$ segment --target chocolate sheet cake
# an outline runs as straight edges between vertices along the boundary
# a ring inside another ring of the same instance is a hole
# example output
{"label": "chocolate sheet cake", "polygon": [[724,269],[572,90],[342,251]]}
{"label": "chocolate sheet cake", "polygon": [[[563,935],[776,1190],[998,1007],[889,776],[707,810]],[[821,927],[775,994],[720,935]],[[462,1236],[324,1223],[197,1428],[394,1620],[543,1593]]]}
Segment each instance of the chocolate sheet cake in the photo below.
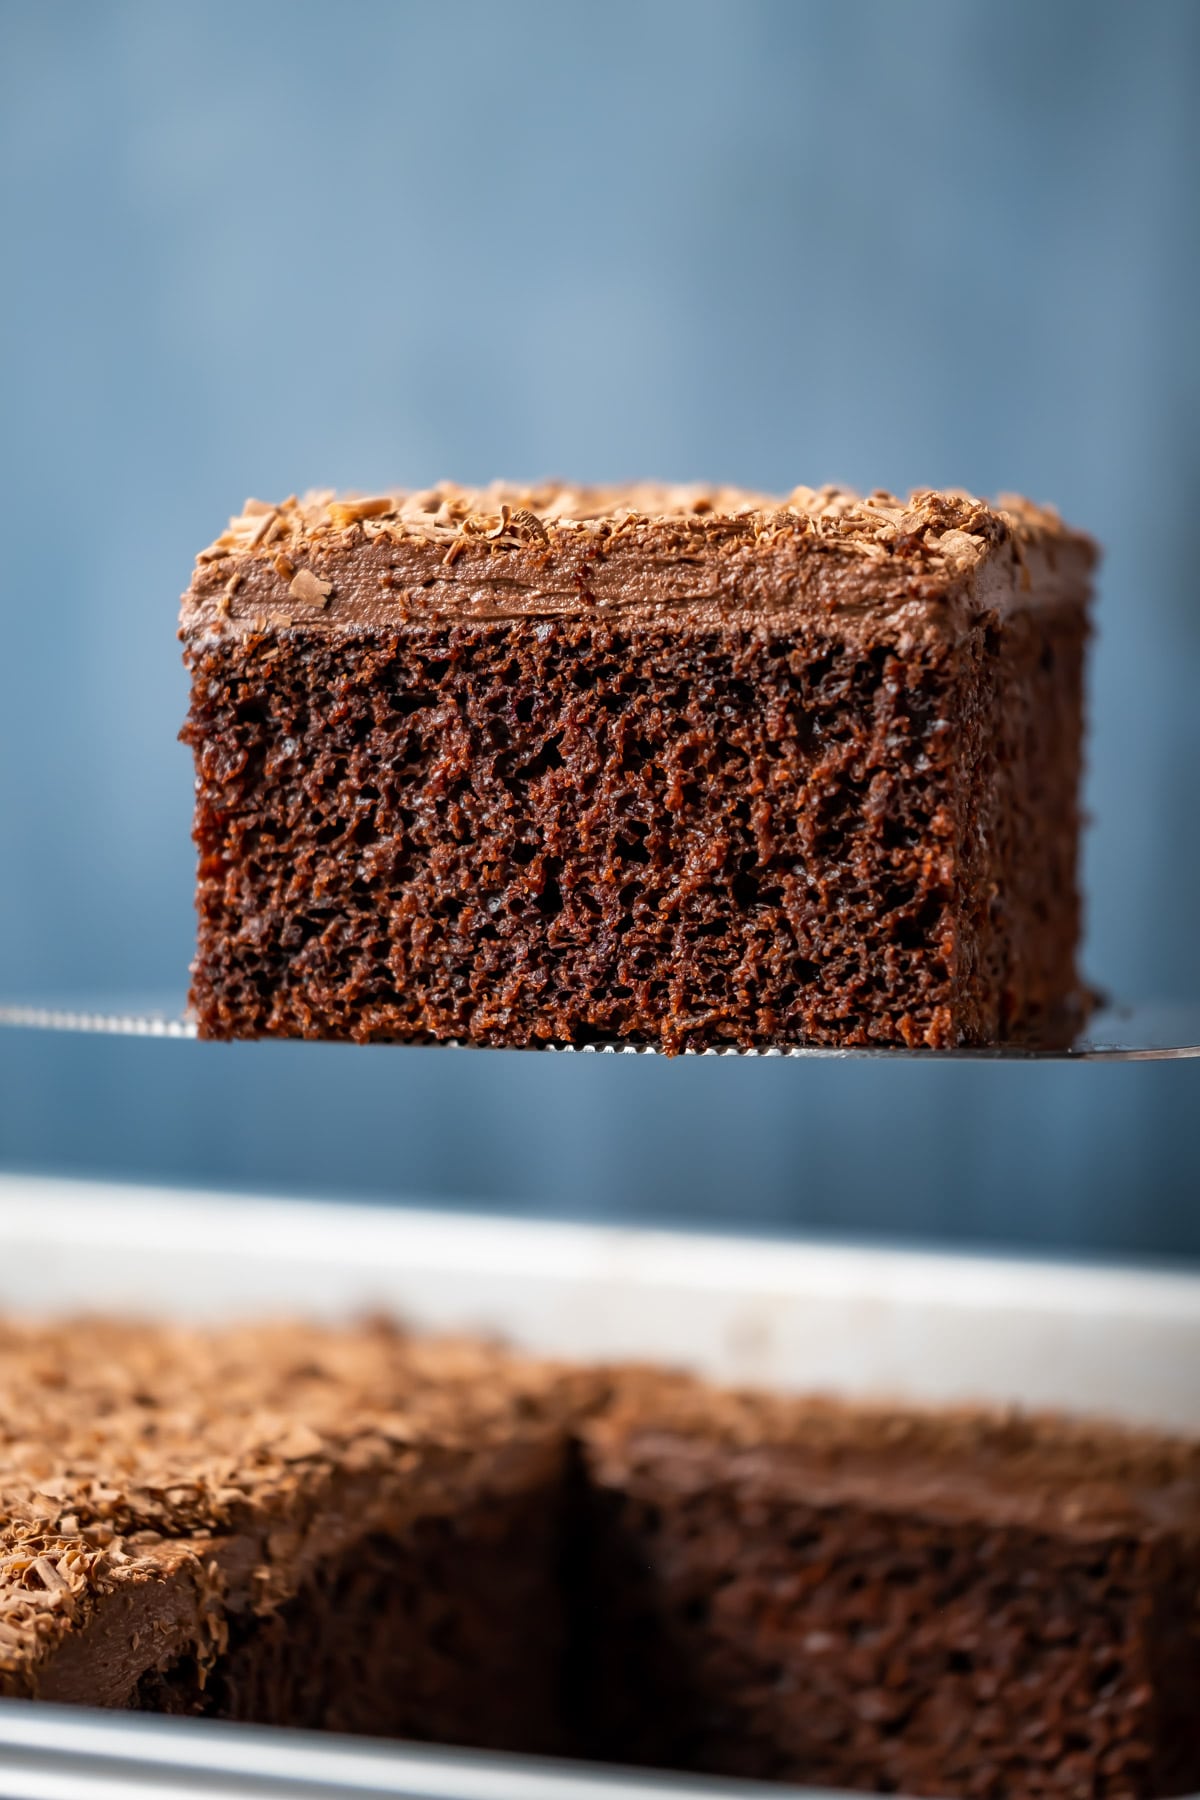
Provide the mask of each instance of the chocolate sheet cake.
{"label": "chocolate sheet cake", "polygon": [[563,1371],[483,1346],[415,1343],[383,1327],[338,1331],[299,1326],[200,1332],[90,1322],[50,1329],[0,1325],[0,1694],[334,1729],[915,1795],[1140,1799],[1200,1790],[1200,1444],[1063,1420],[908,1412],[738,1394],[646,1370]]}
{"label": "chocolate sheet cake", "polygon": [[918,1795],[1132,1797],[1200,1790],[1200,1446],[1065,1421],[983,1413],[902,1413],[718,1392],[698,1383],[651,1377],[626,1381],[612,1409],[585,1426],[590,1680],[595,1745],[619,1744],[629,1760],[806,1784]]}
{"label": "chocolate sheet cake", "polygon": [[547,1751],[563,1748],[560,1678],[566,1627],[560,1576],[567,1445],[553,1375],[480,1347],[414,1344],[384,1327],[341,1333],[283,1326],[215,1334],[85,1322],[60,1332],[0,1327],[0,1694]]}
{"label": "chocolate sheet cake", "polygon": [[1015,499],[993,506],[959,493],[854,496],[828,487],[776,499],[724,489],[462,489],[446,485],[421,493],[249,503],[199,561],[181,616],[193,697],[184,736],[196,755],[199,937],[190,999],[201,1033],[575,1046],[612,1040],[675,1051],[814,1043],[937,1046],[1068,1035],[1079,1019],[1077,854],[1083,657],[1094,546],[1050,512]]}

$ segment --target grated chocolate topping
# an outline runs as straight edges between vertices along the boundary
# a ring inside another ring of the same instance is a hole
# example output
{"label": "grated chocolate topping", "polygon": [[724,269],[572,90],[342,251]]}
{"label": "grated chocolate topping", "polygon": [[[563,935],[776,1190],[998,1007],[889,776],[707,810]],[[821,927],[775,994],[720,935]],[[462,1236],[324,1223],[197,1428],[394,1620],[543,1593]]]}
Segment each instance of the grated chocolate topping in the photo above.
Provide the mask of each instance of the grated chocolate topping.
{"label": "grated chocolate topping", "polygon": [[[238,1560],[257,1565],[257,1598],[285,1592],[322,1542],[321,1509],[328,1506],[333,1530],[365,1529],[372,1505],[394,1520],[408,1502],[429,1506],[431,1486],[468,1484],[479,1464],[547,1438],[559,1376],[548,1365],[499,1354],[482,1344],[413,1340],[385,1323],[342,1331],[284,1324],[206,1331],[84,1319],[56,1329],[0,1322],[0,1680],[46,1657],[102,1596],[185,1573],[201,1595],[224,1586],[219,1547],[239,1544]],[[359,1519],[338,1520],[352,1491]]]}
{"label": "grated chocolate topping", "polygon": [[916,490],[905,499],[879,489],[864,498],[836,486],[800,487],[778,498],[734,488],[641,483],[608,487],[496,484],[476,489],[443,482],[429,489],[364,496],[320,490],[272,504],[251,499],[201,554],[183,611],[184,627],[214,626],[214,603],[239,573],[248,589],[231,615],[255,616],[283,603],[289,593],[321,608],[329,598],[328,618],[304,620],[322,629],[439,614],[497,618],[613,610],[772,611],[796,607],[890,606],[971,590],[980,605],[1085,591],[1098,552],[1090,537],[1065,525],[1053,509],[1010,495],[992,504],[961,491]]}
{"label": "grated chocolate topping", "polygon": [[990,545],[1011,539],[1028,546],[1056,538],[1090,545],[1090,539],[1064,525],[1055,509],[1006,495],[993,505],[962,491],[915,490],[906,500],[881,489],[865,497],[835,486],[797,487],[787,496],[771,496],[731,487],[643,483],[604,487],[544,483],[526,487],[498,482],[474,489],[443,481],[430,489],[361,496],[318,489],[273,505],[251,498],[199,560],[208,561],[223,553],[272,548],[282,540],[295,549],[321,544],[359,526],[366,536],[449,544],[460,539],[485,538],[497,548],[533,537],[543,542],[581,532],[608,537],[650,526],[711,540],[734,533],[756,537],[787,530],[848,547],[869,558],[920,551],[931,560],[967,565],[980,560]]}

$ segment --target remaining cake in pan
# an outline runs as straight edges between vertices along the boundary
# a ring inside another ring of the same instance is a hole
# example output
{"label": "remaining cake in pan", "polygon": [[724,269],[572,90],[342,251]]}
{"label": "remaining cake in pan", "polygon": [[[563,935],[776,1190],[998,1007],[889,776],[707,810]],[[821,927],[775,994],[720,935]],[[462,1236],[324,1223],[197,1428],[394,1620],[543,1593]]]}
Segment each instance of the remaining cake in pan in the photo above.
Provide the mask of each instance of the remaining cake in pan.
{"label": "remaining cake in pan", "polygon": [[628,1379],[614,1408],[585,1427],[590,1687],[597,1700],[593,1744],[617,1747],[624,1759],[830,1787],[930,1795],[1109,1797],[1159,1796],[1200,1790],[1200,1446],[1062,1421],[981,1414],[905,1414],[724,1393],[684,1380]]}
{"label": "remaining cake in pan", "polygon": [[870,497],[802,489],[783,499],[704,489],[440,488],[424,493],[250,503],[199,561],[181,616],[193,700],[184,735],[196,755],[200,926],[191,1002],[204,1036],[296,1035],[532,1046],[622,1041],[673,1050],[817,1043],[940,1046],[1068,1034],[1079,1016],[1077,857],[1083,655],[1094,546],[1051,513],[1014,499],[995,507],[956,492]]}
{"label": "remaining cake in pan", "polygon": [[282,1327],[216,1333],[82,1323],[56,1332],[0,1326],[0,1694],[533,1750],[563,1749],[561,1675],[566,1617],[559,1576],[567,1446],[554,1376],[481,1347],[414,1344],[383,1327],[342,1333]]}
{"label": "remaining cake in pan", "polygon": [[560,1371],[481,1345],[421,1345],[382,1327],[340,1331],[294,1326],[209,1333],[86,1323],[49,1329],[0,1325],[0,1693],[688,1768],[843,1788],[1027,1800],[1136,1800],[1200,1790],[1200,1445],[1095,1426],[974,1414],[900,1413],[736,1393],[645,1370]]}

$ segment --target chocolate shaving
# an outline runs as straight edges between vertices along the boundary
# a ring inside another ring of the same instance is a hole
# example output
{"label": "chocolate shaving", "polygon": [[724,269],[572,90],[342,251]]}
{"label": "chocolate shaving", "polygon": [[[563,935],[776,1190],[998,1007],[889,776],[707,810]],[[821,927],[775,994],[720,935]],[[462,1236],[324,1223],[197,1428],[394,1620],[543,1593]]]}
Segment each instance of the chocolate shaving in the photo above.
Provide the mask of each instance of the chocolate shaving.
{"label": "chocolate shaving", "polygon": [[270,538],[278,527],[278,514],[272,510],[261,517],[257,526],[249,538],[247,547],[253,549]]}
{"label": "chocolate shaving", "polygon": [[544,543],[548,541],[548,534],[540,517],[529,508],[519,507],[512,510],[509,516],[509,525],[523,534],[531,536]]}
{"label": "chocolate shaving", "polygon": [[54,1593],[70,1592],[70,1585],[59,1572],[58,1568],[43,1556],[38,1556],[31,1565],[33,1571],[38,1575],[47,1591]]}
{"label": "chocolate shaving", "polygon": [[289,586],[288,592],[291,597],[302,604],[324,609],[333,590],[332,582],[319,577],[311,569],[303,568],[296,573]]}
{"label": "chocolate shaving", "polygon": [[348,498],[330,503],[328,510],[331,521],[337,526],[343,528],[360,521],[380,517],[396,510],[396,502],[392,497],[384,495],[364,498]]}
{"label": "chocolate shaving", "polygon": [[244,574],[239,571],[229,578],[219,598],[217,605],[218,616],[227,617],[231,614],[232,601],[237,592],[244,582]]}
{"label": "chocolate shaving", "polygon": [[277,1440],[272,1447],[287,1462],[302,1461],[321,1455],[325,1449],[324,1440],[314,1429],[299,1422],[292,1426],[282,1439]]}

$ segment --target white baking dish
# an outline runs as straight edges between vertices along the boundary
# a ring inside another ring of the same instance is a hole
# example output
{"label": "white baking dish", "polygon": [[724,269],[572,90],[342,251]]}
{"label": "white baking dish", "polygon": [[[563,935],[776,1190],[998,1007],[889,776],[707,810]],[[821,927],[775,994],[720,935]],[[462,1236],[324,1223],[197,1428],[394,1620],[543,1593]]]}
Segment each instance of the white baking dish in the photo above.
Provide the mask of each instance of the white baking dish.
{"label": "white baking dish", "polygon": [[[0,1308],[46,1316],[85,1308],[194,1319],[282,1313],[334,1317],[387,1308],[426,1328],[493,1331],[533,1350],[578,1357],[651,1357],[732,1381],[836,1393],[1056,1407],[1200,1432],[1200,1275],[501,1219],[404,1208],[348,1207],[0,1176]],[[100,1796],[391,1794],[453,1800],[632,1800],[636,1796],[784,1792],[549,1768],[505,1759],[360,1745],[197,1722],[77,1713],[11,1703],[0,1706],[0,1792],[6,1800],[100,1800]]]}

